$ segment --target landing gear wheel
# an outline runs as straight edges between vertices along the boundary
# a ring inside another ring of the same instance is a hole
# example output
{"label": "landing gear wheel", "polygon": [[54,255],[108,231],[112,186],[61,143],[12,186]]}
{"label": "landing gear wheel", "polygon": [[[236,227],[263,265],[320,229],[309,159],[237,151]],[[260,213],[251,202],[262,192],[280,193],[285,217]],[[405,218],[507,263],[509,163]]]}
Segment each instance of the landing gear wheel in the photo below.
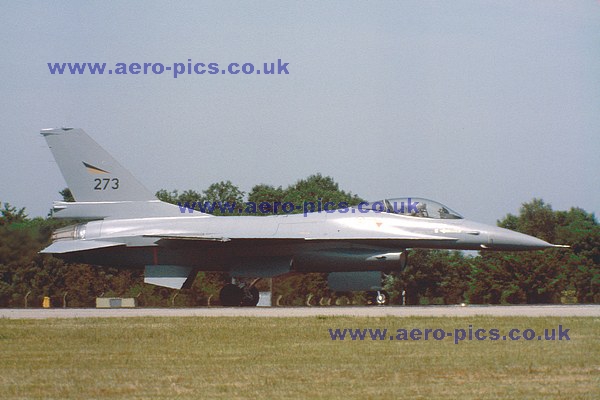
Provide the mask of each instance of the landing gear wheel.
{"label": "landing gear wheel", "polygon": [[220,301],[222,306],[241,306],[242,300],[243,292],[241,288],[236,285],[232,284],[227,284],[221,289],[219,297],[220,297]]}
{"label": "landing gear wheel", "polygon": [[377,292],[376,300],[376,304],[379,305],[388,305],[389,303],[389,296],[388,292],[387,292],[383,290]]}
{"label": "landing gear wheel", "polygon": [[382,290],[378,290],[380,291],[371,291],[367,292],[367,304],[370,305],[375,305],[379,306],[388,305],[389,303],[389,295],[386,291]]}
{"label": "landing gear wheel", "polygon": [[259,301],[259,296],[260,298],[259,292],[257,288],[253,286],[250,286],[252,287],[242,289],[243,294],[241,302],[241,306],[248,306],[252,307],[257,305]]}

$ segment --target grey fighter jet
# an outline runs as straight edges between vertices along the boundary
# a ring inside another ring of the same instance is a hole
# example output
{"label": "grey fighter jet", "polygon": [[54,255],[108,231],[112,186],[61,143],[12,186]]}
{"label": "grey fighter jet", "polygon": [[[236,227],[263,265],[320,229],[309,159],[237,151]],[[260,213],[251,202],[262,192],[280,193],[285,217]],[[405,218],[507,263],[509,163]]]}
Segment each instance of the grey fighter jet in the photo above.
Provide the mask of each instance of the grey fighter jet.
{"label": "grey fighter jet", "polygon": [[226,271],[232,278],[232,283],[222,288],[220,295],[221,304],[229,306],[257,305],[259,295],[254,285],[258,279],[292,273],[327,272],[329,288],[336,291],[364,291],[379,304],[388,303],[387,294],[381,290],[381,272],[400,271],[407,265],[407,248],[482,250],[534,250],[557,247],[537,238],[497,227],[469,221],[453,210],[435,201],[413,197],[388,199],[330,210],[316,210],[310,213],[263,216],[234,216],[220,217],[166,203],[159,200],[81,129],[59,128],[41,130],[76,202],[54,202],[53,215],[58,218],[77,218],[91,221],[58,229],[53,234],[53,243],[42,251],[69,261],[122,268],[145,268],[145,283],[177,289],[190,286],[199,271]]}

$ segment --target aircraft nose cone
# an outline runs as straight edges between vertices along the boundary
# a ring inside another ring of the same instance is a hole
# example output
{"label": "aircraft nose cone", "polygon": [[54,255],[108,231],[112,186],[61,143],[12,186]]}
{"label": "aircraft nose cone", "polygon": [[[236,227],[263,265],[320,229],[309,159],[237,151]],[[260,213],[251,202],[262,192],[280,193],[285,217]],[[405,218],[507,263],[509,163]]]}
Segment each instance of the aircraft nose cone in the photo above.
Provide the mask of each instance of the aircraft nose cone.
{"label": "aircraft nose cone", "polygon": [[490,238],[488,247],[492,249],[515,250],[530,250],[543,249],[553,247],[553,245],[545,241],[532,236],[517,232],[516,232],[501,228],[497,228],[489,233],[489,238]]}

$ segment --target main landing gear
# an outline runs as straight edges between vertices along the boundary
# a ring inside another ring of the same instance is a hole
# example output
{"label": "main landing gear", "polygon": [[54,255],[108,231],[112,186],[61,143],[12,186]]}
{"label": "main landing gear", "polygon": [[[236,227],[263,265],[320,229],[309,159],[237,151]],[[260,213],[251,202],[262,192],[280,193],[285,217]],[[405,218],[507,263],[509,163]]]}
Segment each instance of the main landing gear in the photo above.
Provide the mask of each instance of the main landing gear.
{"label": "main landing gear", "polygon": [[379,306],[388,305],[389,303],[390,297],[388,293],[384,290],[380,290],[378,291],[367,291],[366,294],[367,305],[375,305]]}
{"label": "main landing gear", "polygon": [[219,295],[221,304],[223,306],[250,306],[252,307],[257,305],[259,300],[259,292],[255,285],[259,279],[256,279],[251,283],[241,280],[237,284],[233,283],[225,285],[221,290]]}

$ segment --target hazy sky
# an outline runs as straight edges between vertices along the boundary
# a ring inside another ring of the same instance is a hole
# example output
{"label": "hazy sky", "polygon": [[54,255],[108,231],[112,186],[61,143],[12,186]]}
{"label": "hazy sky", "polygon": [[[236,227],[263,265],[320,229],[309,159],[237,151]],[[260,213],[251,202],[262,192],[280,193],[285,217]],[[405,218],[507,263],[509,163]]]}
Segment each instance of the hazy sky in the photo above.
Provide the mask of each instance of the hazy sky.
{"label": "hazy sky", "polygon": [[[541,197],[557,210],[578,206],[598,215],[600,208],[600,3],[592,1],[535,1],[253,2],[10,2],[0,5],[0,78],[1,156],[0,201],[26,208],[30,216],[44,216],[66,184],[38,130],[60,126],[82,127],[151,189],[203,189],[216,181],[229,180],[247,192],[257,183],[285,186],[316,172],[332,176],[342,188],[368,199],[414,195],[435,199],[473,219],[493,224],[509,212],[517,213],[521,203]],[[158,63],[168,65],[189,60],[210,64],[288,62],[289,75],[170,75],[51,75],[46,64],[55,62]]]}

